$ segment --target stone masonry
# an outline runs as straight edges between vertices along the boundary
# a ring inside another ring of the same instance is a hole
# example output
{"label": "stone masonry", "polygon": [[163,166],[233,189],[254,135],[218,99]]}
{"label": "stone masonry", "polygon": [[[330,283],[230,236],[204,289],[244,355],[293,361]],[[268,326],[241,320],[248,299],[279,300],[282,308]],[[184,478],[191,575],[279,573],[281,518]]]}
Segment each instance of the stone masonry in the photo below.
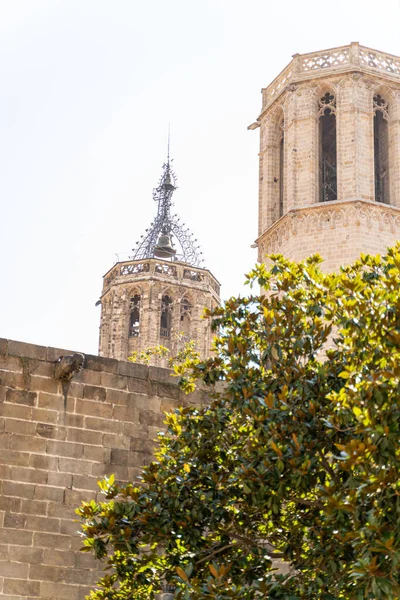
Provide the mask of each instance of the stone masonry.
{"label": "stone masonry", "polygon": [[[293,60],[263,92],[262,113],[250,129],[260,128],[259,236],[257,241],[260,261],[269,253],[281,253],[296,261],[318,252],[324,257],[326,270],[335,270],[357,258],[362,253],[382,253],[400,237],[400,58],[352,43],[348,46],[302,55],[294,55]],[[334,158],[335,193],[333,199],[321,197],[324,176],[321,165],[322,140],[321,121],[324,115],[331,115],[335,125]],[[378,112],[382,118],[382,132],[377,131],[374,119]]]}
{"label": "stone masonry", "polygon": [[96,481],[104,475],[115,473],[117,480],[136,480],[141,466],[150,462],[157,432],[163,427],[163,411],[170,410],[188,401],[201,403],[205,400],[201,391],[189,397],[184,396],[169,370],[93,356],[86,356],[83,369],[66,385],[54,378],[55,360],[71,352],[0,339],[0,597],[5,600],[82,600],[98,577],[100,565],[89,555],[78,552],[83,543],[77,533],[80,524],[75,521],[74,510],[81,501],[101,497]]}
{"label": "stone masonry", "polygon": [[[141,351],[151,346],[162,345],[168,347],[174,356],[186,340],[194,340],[198,351],[203,358],[209,355],[213,337],[209,321],[202,318],[205,308],[213,309],[220,304],[220,285],[209,270],[192,266],[186,263],[149,258],[142,260],[134,260],[118,263],[104,275],[102,296],[100,300],[102,308],[100,330],[99,355],[125,360],[135,351]],[[137,326],[132,328],[130,318],[133,310],[137,311]],[[169,327],[162,327],[162,310],[168,310],[167,323]],[[171,302],[167,307],[163,301],[167,297]]]}

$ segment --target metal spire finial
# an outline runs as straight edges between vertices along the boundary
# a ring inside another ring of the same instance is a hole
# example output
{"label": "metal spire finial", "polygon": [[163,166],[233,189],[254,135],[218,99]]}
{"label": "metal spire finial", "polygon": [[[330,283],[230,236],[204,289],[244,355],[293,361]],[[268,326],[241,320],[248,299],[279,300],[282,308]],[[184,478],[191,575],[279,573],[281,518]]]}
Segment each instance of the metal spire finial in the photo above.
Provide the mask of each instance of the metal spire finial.
{"label": "metal spire finial", "polygon": [[167,156],[167,162],[169,165],[170,159],[170,123],[168,123],[168,139]]}
{"label": "metal spire finial", "polygon": [[161,177],[158,186],[153,191],[153,199],[158,205],[156,217],[148,230],[133,250],[132,260],[139,260],[156,257],[185,262],[193,266],[199,267],[203,261],[199,247],[189,230],[181,223],[177,214],[171,215],[172,199],[173,192],[177,189],[176,183],[177,179],[171,167],[172,159],[170,159],[170,128],[168,128],[168,143],[167,162],[163,164]]}

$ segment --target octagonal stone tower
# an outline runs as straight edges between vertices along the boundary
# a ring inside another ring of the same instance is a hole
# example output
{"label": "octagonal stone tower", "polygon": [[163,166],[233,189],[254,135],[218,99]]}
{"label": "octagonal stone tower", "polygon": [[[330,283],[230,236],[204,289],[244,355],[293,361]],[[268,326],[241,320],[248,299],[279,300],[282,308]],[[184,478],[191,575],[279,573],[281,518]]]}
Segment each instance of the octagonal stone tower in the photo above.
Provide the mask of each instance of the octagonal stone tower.
{"label": "octagonal stone tower", "polygon": [[[214,309],[220,302],[220,285],[210,271],[202,267],[201,253],[196,241],[177,216],[171,214],[172,196],[176,188],[176,179],[168,156],[158,186],[153,192],[153,198],[157,203],[157,215],[149,228],[137,244],[131,260],[117,263],[104,275],[102,295],[99,302],[102,307],[100,329],[99,355],[125,361],[134,351],[139,352],[153,346],[163,345],[168,348],[173,356],[184,346],[185,342],[193,340],[202,358],[206,358],[210,353],[213,336],[209,321],[201,318],[205,308]],[[150,363],[165,366],[165,362],[154,357]]]}
{"label": "octagonal stone tower", "polygon": [[135,351],[141,351],[151,346],[162,345],[170,349],[173,356],[186,340],[194,340],[202,358],[209,355],[213,336],[208,321],[201,318],[205,308],[214,309],[219,303],[220,284],[207,269],[193,267],[183,262],[171,262],[154,258],[149,258],[144,260],[133,260],[116,263],[104,276],[103,285],[99,353],[102,356],[125,360]]}
{"label": "octagonal stone tower", "polygon": [[352,43],[351,45],[302,55],[294,55],[292,61],[262,93],[262,112],[250,129],[260,128],[259,215],[258,259],[262,261],[267,253],[281,253],[292,259],[299,260],[317,252],[324,256],[324,269],[333,270],[356,259],[362,253],[382,253],[400,237],[400,58]]}

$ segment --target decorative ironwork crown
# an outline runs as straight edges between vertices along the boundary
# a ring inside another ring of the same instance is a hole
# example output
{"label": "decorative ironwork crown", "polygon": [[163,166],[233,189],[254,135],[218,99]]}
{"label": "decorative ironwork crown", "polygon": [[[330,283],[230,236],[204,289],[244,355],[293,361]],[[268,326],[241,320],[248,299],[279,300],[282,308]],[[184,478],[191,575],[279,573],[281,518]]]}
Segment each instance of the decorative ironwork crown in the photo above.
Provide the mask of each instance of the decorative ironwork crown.
{"label": "decorative ironwork crown", "polygon": [[142,260],[156,256],[173,260],[185,262],[193,266],[198,267],[202,265],[203,261],[199,245],[191,232],[176,214],[171,214],[171,208],[173,204],[172,195],[177,188],[176,184],[177,180],[168,155],[167,162],[163,164],[161,177],[158,186],[153,191],[153,199],[158,205],[157,214],[154,220],[133,249],[132,260]]}

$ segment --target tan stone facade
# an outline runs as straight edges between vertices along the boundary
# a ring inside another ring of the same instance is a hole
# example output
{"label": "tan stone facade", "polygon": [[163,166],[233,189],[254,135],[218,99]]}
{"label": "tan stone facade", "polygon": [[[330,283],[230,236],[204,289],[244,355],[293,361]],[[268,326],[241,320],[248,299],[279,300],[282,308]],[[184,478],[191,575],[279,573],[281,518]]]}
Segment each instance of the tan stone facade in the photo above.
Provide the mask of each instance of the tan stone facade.
{"label": "tan stone facade", "polygon": [[195,340],[197,349],[203,358],[210,353],[212,339],[210,321],[202,318],[205,308],[213,309],[220,303],[220,286],[218,282],[208,270],[191,266],[185,263],[162,260],[154,258],[117,263],[104,277],[103,290],[101,298],[102,311],[101,318],[99,352],[101,356],[125,360],[135,351],[140,351],[149,347],[162,344],[171,350],[172,355],[176,353],[185,340]]}
{"label": "tan stone facade", "polygon": [[191,401],[200,404],[206,400],[202,391],[185,397],[170,370],[86,355],[83,370],[76,374],[67,388],[54,377],[55,361],[67,351],[0,339],[0,597],[9,600],[82,600],[99,577],[101,565],[89,555],[81,553],[82,541],[78,534],[79,524],[73,511],[81,501],[104,497],[100,495],[96,480],[114,472],[118,481],[135,480],[142,466],[150,461],[157,433],[163,426],[164,412]]}
{"label": "tan stone facade", "polygon": [[382,253],[400,237],[400,59],[353,43],[349,46],[303,55],[295,55],[292,61],[263,92],[263,107],[260,117],[251,128],[260,127],[259,237],[257,241],[260,261],[269,253],[282,253],[296,261],[317,252],[325,258],[325,268],[332,270],[357,258],[362,253]]}

